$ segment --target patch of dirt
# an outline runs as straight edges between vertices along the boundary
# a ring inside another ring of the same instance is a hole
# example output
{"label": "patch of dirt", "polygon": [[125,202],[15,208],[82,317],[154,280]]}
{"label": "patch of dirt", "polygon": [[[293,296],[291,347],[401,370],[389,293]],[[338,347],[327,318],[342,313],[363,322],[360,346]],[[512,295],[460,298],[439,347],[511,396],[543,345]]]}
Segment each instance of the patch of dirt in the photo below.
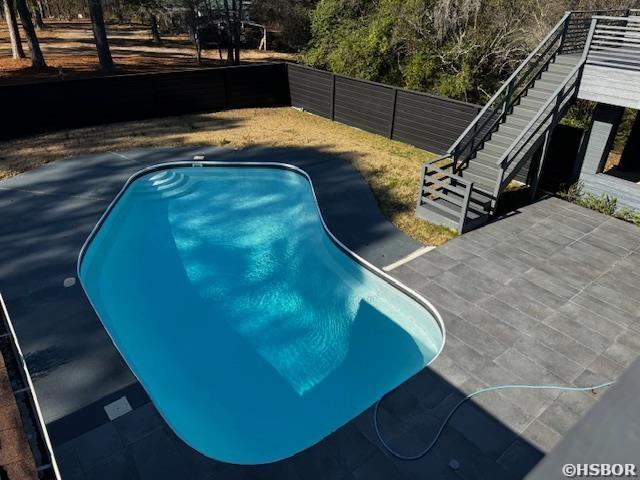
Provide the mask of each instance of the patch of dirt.
{"label": "patch of dirt", "polygon": [[621,156],[621,153],[619,153],[611,151],[609,153],[603,170],[605,173],[612,169],[614,169],[619,164]]}
{"label": "patch of dirt", "polygon": [[421,163],[434,156],[415,147],[362,131],[287,107],[281,108],[245,109],[123,123],[51,133],[18,139],[0,144],[0,178],[7,178],[56,159],[100,152],[166,146],[224,146],[237,149],[262,146],[313,149],[339,157],[355,165],[371,187],[383,212],[398,228],[417,240],[428,245],[439,245],[456,236],[454,231],[416,218],[415,212]]}

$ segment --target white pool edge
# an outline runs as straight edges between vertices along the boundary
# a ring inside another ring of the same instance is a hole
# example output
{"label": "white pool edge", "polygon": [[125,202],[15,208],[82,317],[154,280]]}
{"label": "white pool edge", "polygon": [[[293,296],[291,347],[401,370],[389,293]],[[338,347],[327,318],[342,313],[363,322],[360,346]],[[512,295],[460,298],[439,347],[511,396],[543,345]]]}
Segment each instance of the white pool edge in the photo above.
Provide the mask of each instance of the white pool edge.
{"label": "white pool edge", "polygon": [[[306,171],[294,165],[278,162],[266,162],[214,161],[198,160],[196,161],[184,161],[164,162],[146,167],[131,175],[103,213],[83,244],[79,253],[76,268],[77,279],[86,297],[114,346],[127,366],[138,382],[143,388],[153,403],[152,397],[130,365],[128,360],[118,346],[99,314],[81,279],[80,272],[82,261],[90,244],[115,206],[124,194],[128,187],[137,179],[152,172],[179,167],[191,167],[195,168],[208,167],[252,167],[277,168],[292,171],[301,175],[309,182],[317,211],[324,230],[335,244],[358,263],[387,282],[418,303],[432,315],[441,331],[442,341],[434,356],[423,366],[421,370],[427,367],[435,361],[442,351],[446,342],[446,332],[444,323],[440,314],[433,304],[416,292],[351,250],[336,237],[328,227],[324,219],[316,194],[312,179]],[[189,443],[174,430],[175,434],[188,445]]]}

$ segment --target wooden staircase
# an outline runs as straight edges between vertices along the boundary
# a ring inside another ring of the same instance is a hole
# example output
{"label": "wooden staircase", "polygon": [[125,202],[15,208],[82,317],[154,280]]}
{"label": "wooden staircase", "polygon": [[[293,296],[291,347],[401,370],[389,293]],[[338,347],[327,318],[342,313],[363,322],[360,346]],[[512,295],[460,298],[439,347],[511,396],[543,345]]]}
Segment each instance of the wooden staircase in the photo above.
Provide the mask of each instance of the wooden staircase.
{"label": "wooden staircase", "polygon": [[512,180],[516,179],[531,185],[533,194],[536,190],[552,131],[568,109],[577,94],[585,58],[583,49],[591,33],[589,27],[593,16],[603,14],[628,16],[629,10],[567,12],[554,28],[501,87],[448,151],[446,155],[423,164],[416,214],[421,218],[456,229],[460,234],[486,223],[495,211],[500,196]]}

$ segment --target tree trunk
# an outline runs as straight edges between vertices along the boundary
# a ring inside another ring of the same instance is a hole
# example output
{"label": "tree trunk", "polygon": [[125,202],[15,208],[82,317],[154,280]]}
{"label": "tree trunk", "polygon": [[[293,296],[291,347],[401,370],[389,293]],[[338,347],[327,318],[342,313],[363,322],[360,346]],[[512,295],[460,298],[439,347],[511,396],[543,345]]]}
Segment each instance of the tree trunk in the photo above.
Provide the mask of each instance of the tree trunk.
{"label": "tree trunk", "polygon": [[32,66],[38,68],[42,68],[46,67],[45,59],[40,48],[39,42],[32,22],[30,13],[25,0],[16,0],[16,5],[27,41],[29,47]]}
{"label": "tree trunk", "polygon": [[151,14],[151,20],[150,18],[151,26],[151,30],[152,42],[157,44],[161,44],[162,40],[159,33],[158,23],[155,14]]}
{"label": "tree trunk", "polygon": [[224,0],[225,19],[226,25],[224,39],[225,46],[227,50],[227,63],[230,65],[234,64],[234,51],[233,47],[234,29],[234,24],[229,7],[228,0]]}
{"label": "tree trunk", "polygon": [[13,0],[3,0],[3,7],[5,19],[6,20],[10,38],[12,50],[12,55],[14,59],[26,58],[22,47],[20,35],[14,9]]}
{"label": "tree trunk", "polygon": [[122,0],[116,0],[115,5],[117,20],[118,24],[123,24],[124,22],[124,13],[123,9]]}
{"label": "tree trunk", "polygon": [[35,10],[33,15],[34,23],[35,27],[39,30],[43,30],[44,29],[44,25],[40,11],[36,10]]}
{"label": "tree trunk", "polygon": [[89,10],[95,42],[101,70],[107,72],[114,70],[114,66],[109,47],[103,13],[103,9],[101,0],[88,0]]}
{"label": "tree trunk", "polygon": [[42,1],[41,0],[37,0],[36,3],[36,8],[35,12],[36,24],[39,29],[44,29],[45,25],[43,20],[45,17],[45,13]]}
{"label": "tree trunk", "polygon": [[236,23],[236,35],[234,43],[235,45],[234,62],[235,66],[240,64],[240,50],[241,36],[243,4],[242,0],[237,0],[238,3]]}
{"label": "tree trunk", "polygon": [[202,47],[201,42],[200,33],[196,27],[194,35],[196,51],[196,57],[198,65],[200,65],[202,61]]}
{"label": "tree trunk", "polygon": [[185,18],[185,22],[187,26],[189,38],[194,46],[196,51],[196,59],[198,64],[202,63],[201,62],[201,43],[200,34],[198,28],[198,23],[196,14],[192,10]]}

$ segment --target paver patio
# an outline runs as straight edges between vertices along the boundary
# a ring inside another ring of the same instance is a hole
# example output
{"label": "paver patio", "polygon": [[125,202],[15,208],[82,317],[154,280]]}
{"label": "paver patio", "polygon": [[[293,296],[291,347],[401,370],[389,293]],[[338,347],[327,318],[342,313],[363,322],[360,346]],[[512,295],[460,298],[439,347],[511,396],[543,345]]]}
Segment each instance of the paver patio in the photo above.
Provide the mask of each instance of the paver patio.
{"label": "paver patio", "polygon": [[[172,434],[118,354],[78,286],[63,288],[63,279],[74,276],[78,249],[99,217],[128,176],[146,165],[172,160],[188,160],[204,149],[163,150],[103,154],[52,163],[0,184],[0,285],[25,353],[53,440],[55,453],[65,479],[96,478],[191,478],[195,479],[288,478],[408,479],[429,478],[522,478],[596,400],[595,394],[509,391],[479,396],[458,411],[433,451],[419,461],[403,462],[385,454],[375,436],[370,409],[313,447],[289,459],[271,465],[243,467],[220,463],[204,458]],[[381,428],[395,449],[412,454],[428,443],[450,408],[466,394],[484,386],[511,383],[591,385],[614,379],[640,354],[640,237],[636,227],[551,197],[521,209],[482,228],[458,238],[393,270],[392,274],[433,302],[443,316],[448,335],[442,355],[430,366],[389,394],[381,407]],[[390,264],[420,247],[383,219],[367,186],[351,165],[311,151],[257,149],[240,152],[209,149],[209,159],[270,160],[299,164],[312,175],[323,213],[331,229],[348,246],[378,266]],[[134,410],[110,422],[102,407],[125,394]]]}

